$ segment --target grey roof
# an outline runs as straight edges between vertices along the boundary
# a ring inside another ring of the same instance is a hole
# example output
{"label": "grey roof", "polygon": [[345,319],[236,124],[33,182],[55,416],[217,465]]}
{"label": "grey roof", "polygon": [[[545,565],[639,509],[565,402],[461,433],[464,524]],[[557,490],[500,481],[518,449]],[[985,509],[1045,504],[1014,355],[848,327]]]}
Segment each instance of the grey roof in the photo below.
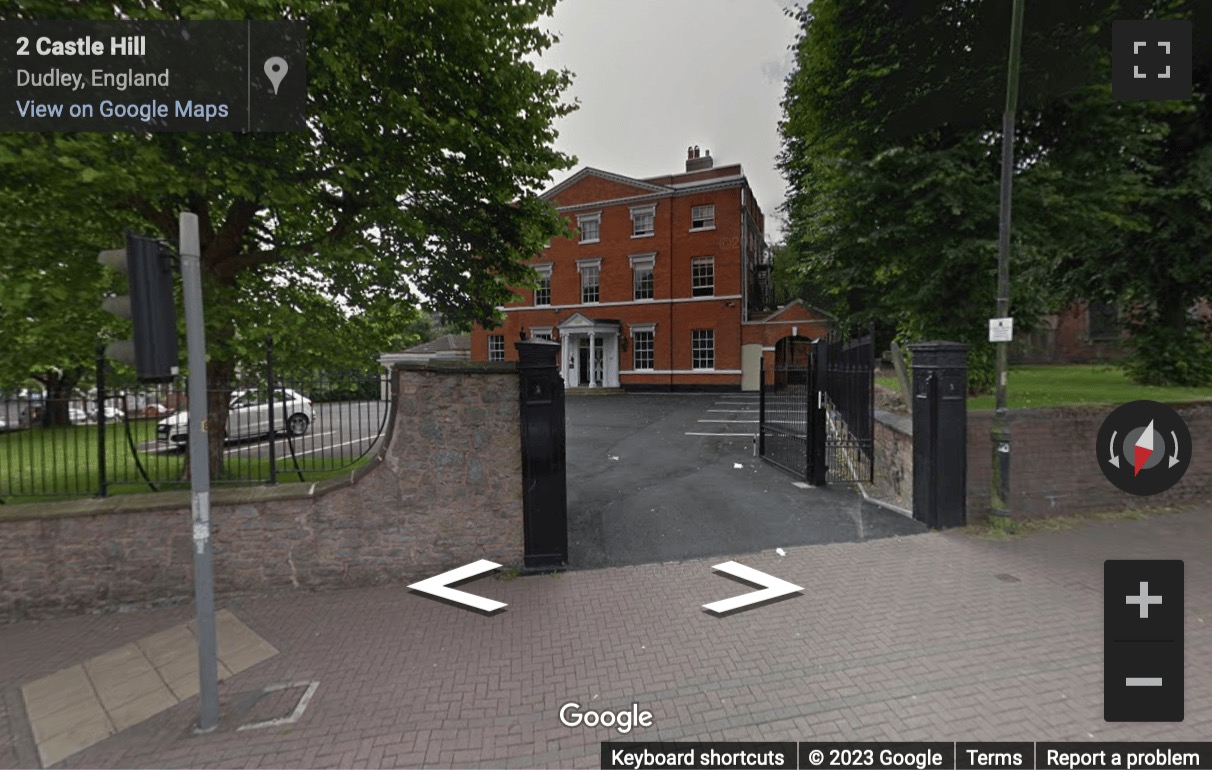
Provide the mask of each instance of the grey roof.
{"label": "grey roof", "polygon": [[471,351],[471,335],[452,335],[448,334],[434,340],[408,348],[403,353],[437,353],[451,351]]}

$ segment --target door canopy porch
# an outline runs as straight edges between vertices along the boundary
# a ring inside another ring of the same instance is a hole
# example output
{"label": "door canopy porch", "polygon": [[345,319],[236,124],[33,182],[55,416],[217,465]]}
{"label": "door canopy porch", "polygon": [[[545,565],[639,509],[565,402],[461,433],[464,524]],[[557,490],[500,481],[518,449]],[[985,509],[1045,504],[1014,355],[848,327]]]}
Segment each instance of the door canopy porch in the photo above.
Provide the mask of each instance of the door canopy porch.
{"label": "door canopy porch", "polygon": [[587,335],[591,333],[604,337],[611,335],[616,335],[620,332],[621,322],[613,319],[592,319],[577,311],[557,325],[560,335],[573,334],[580,334]]}
{"label": "door canopy porch", "polygon": [[571,387],[586,386],[590,388],[605,387],[615,388],[619,386],[619,368],[618,359],[621,322],[617,320],[594,319],[577,312],[557,325],[561,350],[561,374],[566,384]]}

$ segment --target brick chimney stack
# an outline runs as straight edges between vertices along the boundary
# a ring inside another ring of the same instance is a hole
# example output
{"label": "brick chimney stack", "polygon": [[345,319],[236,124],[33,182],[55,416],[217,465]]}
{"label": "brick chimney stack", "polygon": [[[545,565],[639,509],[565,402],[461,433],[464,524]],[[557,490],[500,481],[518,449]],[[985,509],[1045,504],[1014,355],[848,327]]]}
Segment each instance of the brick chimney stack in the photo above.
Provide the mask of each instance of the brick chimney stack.
{"label": "brick chimney stack", "polygon": [[704,156],[700,156],[700,148],[697,146],[688,147],[688,155],[686,163],[686,172],[698,171],[713,168],[713,161],[710,154],[710,150],[706,150]]}

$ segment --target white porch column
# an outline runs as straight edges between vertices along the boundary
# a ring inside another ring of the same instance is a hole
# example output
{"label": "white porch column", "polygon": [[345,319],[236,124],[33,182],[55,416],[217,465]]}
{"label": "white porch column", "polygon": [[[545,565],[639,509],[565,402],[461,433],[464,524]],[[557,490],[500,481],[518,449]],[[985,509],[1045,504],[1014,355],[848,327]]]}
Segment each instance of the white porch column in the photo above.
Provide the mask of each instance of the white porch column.
{"label": "white porch column", "polygon": [[609,337],[607,341],[606,351],[605,368],[606,386],[614,388],[619,387],[619,370],[621,365],[619,347],[620,349],[620,340],[619,335],[615,334]]}
{"label": "white porch column", "polygon": [[564,334],[559,334],[560,352],[559,356],[561,377],[567,388],[569,375],[568,370],[568,356],[567,352],[568,344],[568,335]]}
{"label": "white porch column", "polygon": [[596,376],[595,356],[596,350],[595,346],[596,340],[596,333],[592,331],[589,334],[589,353],[588,357],[589,375],[589,388],[597,387]]}

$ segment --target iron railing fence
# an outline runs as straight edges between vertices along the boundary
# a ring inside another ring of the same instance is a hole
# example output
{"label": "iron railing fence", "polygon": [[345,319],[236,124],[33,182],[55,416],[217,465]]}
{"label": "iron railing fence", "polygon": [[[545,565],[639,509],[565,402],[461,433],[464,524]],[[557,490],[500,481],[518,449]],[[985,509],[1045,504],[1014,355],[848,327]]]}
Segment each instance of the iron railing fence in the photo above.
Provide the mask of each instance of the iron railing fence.
{"label": "iron railing fence", "polygon": [[828,434],[826,445],[829,480],[849,483],[873,480],[874,430],[873,410],[874,402],[874,329],[869,329],[865,336],[847,341],[832,333],[826,342],[825,365],[825,388]]}
{"label": "iron railing fence", "polygon": [[[0,398],[0,501],[19,502],[27,499],[102,496],[138,491],[188,488],[188,418],[187,377],[156,385],[136,384],[102,374],[92,391],[52,400],[36,396]],[[318,480],[349,468],[368,455],[385,432],[390,411],[388,374],[383,370],[275,373],[267,364],[265,372],[243,376],[207,389],[210,402],[227,403],[226,440],[222,448],[222,472],[211,479],[214,484],[272,484],[280,482]]]}

